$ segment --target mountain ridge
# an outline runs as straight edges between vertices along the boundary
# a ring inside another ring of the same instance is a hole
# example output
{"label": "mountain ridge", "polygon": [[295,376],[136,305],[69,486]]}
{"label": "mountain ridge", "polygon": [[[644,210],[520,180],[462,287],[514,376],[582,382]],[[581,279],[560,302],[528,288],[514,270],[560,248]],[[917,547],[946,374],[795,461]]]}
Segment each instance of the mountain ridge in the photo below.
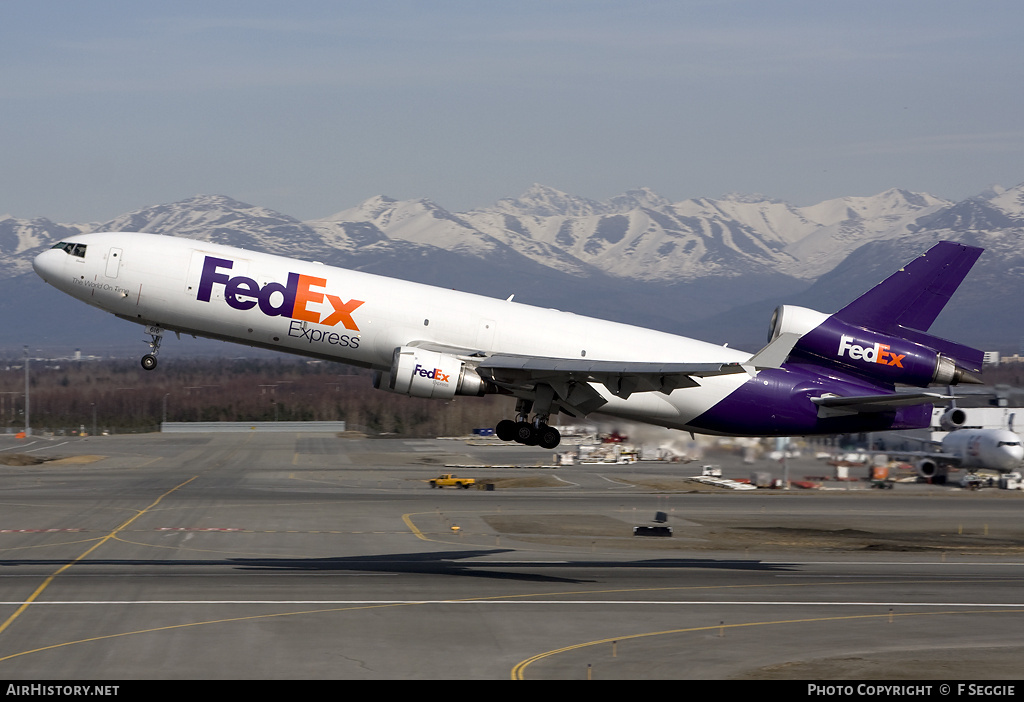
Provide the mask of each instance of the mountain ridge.
{"label": "mountain ridge", "polygon": [[[873,196],[836,198],[802,208],[762,196],[731,194],[718,199],[696,198],[673,203],[647,188],[636,188],[603,202],[582,198],[536,183],[518,198],[502,198],[494,206],[455,213],[428,199],[397,200],[380,194],[328,217],[306,221],[222,195],[204,195],[123,214],[107,222],[62,224],[45,219],[0,218],[0,311],[6,318],[21,317],[11,305],[25,305],[24,297],[10,291],[14,281],[32,286],[31,259],[40,251],[65,238],[91,231],[146,231],[226,244],[500,297],[516,292],[517,300],[694,336],[708,328],[718,338],[733,325],[719,318],[731,309],[795,298],[824,279],[864,246],[876,259],[863,265],[867,288],[938,240],[949,239],[987,248],[964,288],[983,311],[959,315],[987,343],[1016,351],[1021,339],[1020,314],[1012,304],[1024,291],[1024,184],[1011,188],[996,187],[957,203],[895,187]],[[755,336],[737,331],[722,342],[751,344]],[[20,335],[33,334],[31,322],[11,324]],[[812,307],[825,301],[820,294],[812,294]],[[972,277],[985,282],[986,290],[971,284]],[[850,299],[864,290],[847,290]]]}

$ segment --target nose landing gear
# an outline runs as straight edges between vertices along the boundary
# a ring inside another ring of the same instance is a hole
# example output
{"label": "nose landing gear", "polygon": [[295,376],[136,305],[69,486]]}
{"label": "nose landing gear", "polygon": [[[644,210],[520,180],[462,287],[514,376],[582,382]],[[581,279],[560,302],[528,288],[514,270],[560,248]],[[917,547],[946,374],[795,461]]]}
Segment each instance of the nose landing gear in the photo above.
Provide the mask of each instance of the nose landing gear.
{"label": "nose landing gear", "polygon": [[156,368],[158,362],[157,357],[164,330],[158,326],[150,325],[146,327],[146,333],[150,334],[152,340],[149,344],[152,351],[142,357],[141,362],[143,369],[150,371]]}

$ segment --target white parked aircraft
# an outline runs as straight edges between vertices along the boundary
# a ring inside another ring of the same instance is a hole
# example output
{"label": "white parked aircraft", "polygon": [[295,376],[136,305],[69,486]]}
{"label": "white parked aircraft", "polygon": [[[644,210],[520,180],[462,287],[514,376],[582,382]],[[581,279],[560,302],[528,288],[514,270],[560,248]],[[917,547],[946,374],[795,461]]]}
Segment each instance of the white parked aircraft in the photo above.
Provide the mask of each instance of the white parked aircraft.
{"label": "white parked aircraft", "polygon": [[984,429],[964,428],[966,414],[963,409],[954,407],[943,413],[940,419],[940,427],[948,432],[939,443],[940,451],[925,451],[900,454],[916,460],[916,468],[919,476],[935,483],[946,483],[949,467],[962,468],[972,473],[978,470],[992,470],[1002,473],[1018,471],[1024,466],[1024,446],[1019,435],[1008,429]]}
{"label": "white parked aircraft", "polygon": [[923,388],[971,381],[981,368],[982,352],[925,333],[980,254],[981,249],[943,241],[834,315],[788,305],[775,310],[769,344],[755,354],[656,331],[374,275],[193,240],[141,233],[115,232],[75,236],[36,256],[33,268],[47,283],[89,304],[146,327],[153,340],[142,367],[153,370],[164,331],[191,334],[355,365],[376,370],[376,387],[411,396],[433,398],[500,393],[517,397],[515,420],[500,421],[495,430],[502,439],[554,448],[561,437],[547,422],[553,413],[584,416],[594,412],[692,432],[752,436],[787,436],[919,428],[929,425],[931,403],[946,396],[933,392],[896,393],[897,384]]}

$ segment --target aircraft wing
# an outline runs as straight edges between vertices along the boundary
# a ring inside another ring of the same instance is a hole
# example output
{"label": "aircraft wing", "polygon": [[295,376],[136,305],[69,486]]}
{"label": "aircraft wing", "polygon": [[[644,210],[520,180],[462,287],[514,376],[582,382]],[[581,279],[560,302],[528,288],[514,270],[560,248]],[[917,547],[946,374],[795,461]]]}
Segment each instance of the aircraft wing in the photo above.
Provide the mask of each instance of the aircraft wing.
{"label": "aircraft wing", "polygon": [[600,361],[549,357],[524,356],[509,354],[494,354],[483,360],[477,367],[478,373],[497,385],[515,394],[536,392],[543,388],[550,388],[551,395],[574,416],[587,416],[608,402],[594,387],[595,383],[603,384],[613,395],[626,398],[635,392],[659,391],[668,395],[675,389],[698,386],[695,377],[745,372],[742,366],[733,363],[711,364],[664,363]]}
{"label": "aircraft wing", "polygon": [[582,358],[551,357],[506,353],[490,353],[481,349],[449,346],[428,340],[410,341],[405,345],[458,356],[471,363],[482,377],[518,396],[536,397],[547,393],[563,407],[577,415],[587,415],[608,402],[591,384],[603,385],[613,394],[624,399],[637,392],[661,392],[668,395],[676,389],[699,386],[698,378],[743,373],[754,375],[757,370],[781,367],[799,338],[800,334],[784,333],[748,359],[741,362],[729,361],[700,363],[593,360]]}
{"label": "aircraft wing", "polygon": [[596,382],[605,385],[616,395],[627,396],[633,392],[654,391],[669,393],[678,388],[699,385],[693,378],[746,372],[739,363],[671,363],[607,361],[550,357],[523,356],[511,354],[495,354],[488,357],[477,366],[478,370],[500,378],[516,378],[533,381]]}
{"label": "aircraft wing", "polygon": [[795,334],[783,334],[744,362],[719,362],[699,363],[591,360],[583,358],[544,357],[499,353],[489,355],[477,364],[477,371],[498,385],[513,391],[526,386],[549,385],[563,405],[585,414],[594,411],[606,402],[591,386],[591,382],[603,385],[614,395],[625,398],[636,392],[661,392],[667,395],[677,389],[698,386],[697,378],[743,373],[753,374],[756,370],[781,367],[799,337]]}
{"label": "aircraft wing", "polygon": [[910,459],[931,459],[943,464],[956,466],[961,464],[961,457],[950,453],[919,451],[891,451],[877,450],[868,453]]}

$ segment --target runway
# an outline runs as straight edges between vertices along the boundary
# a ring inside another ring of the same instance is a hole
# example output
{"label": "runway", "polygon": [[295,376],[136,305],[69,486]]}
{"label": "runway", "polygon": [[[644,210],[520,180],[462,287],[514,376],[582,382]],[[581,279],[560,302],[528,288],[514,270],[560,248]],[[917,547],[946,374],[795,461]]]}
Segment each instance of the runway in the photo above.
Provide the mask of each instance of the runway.
{"label": "runway", "polygon": [[[15,439],[0,436],[0,453],[60,459],[29,466],[0,466],[0,677],[12,680],[416,679],[1015,679],[1024,644],[1024,532],[1020,520],[1024,494],[899,485],[894,491],[693,491],[694,465],[649,464],[549,467],[551,452],[515,445],[471,445],[462,441],[341,438],[333,435],[251,433]],[[495,483],[495,490],[430,489],[427,482],[453,464],[459,473]],[[632,526],[653,524],[655,512],[666,512],[673,537],[634,537]]]}

